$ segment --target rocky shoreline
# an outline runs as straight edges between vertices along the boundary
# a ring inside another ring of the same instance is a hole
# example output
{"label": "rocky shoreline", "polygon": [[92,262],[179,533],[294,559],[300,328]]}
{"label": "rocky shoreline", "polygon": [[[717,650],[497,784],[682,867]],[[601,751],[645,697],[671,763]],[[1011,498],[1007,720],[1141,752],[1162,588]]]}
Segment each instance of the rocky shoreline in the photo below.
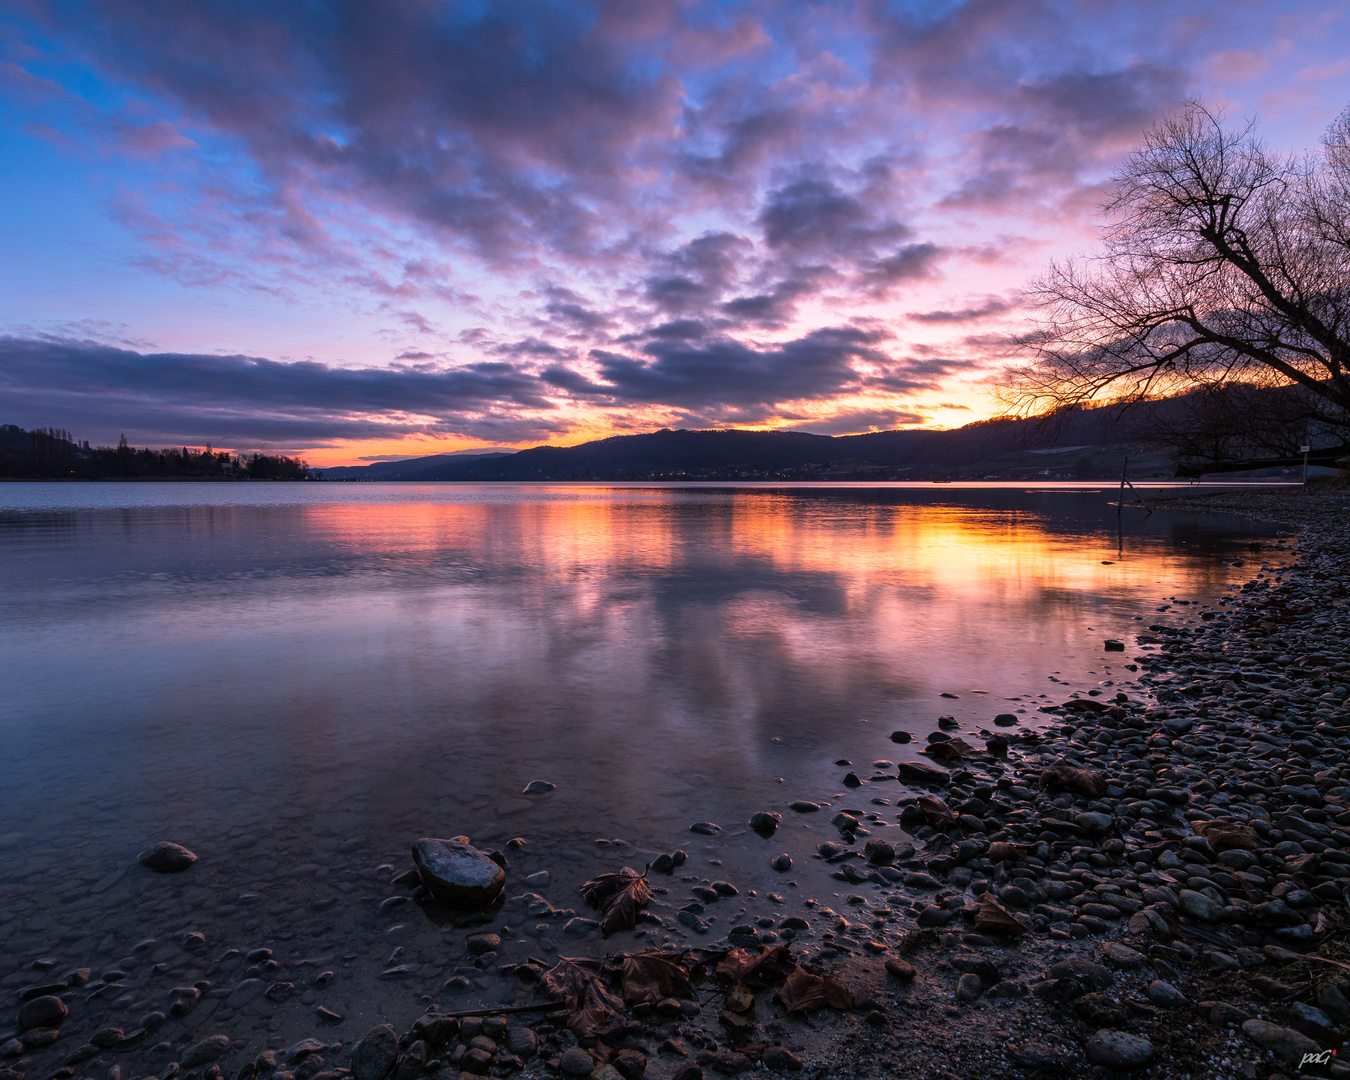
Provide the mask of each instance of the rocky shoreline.
{"label": "rocky shoreline", "polygon": [[[420,907],[457,958],[450,976],[382,1016],[346,1011],[324,995],[374,949],[390,953],[377,978],[393,986],[417,983],[429,966],[399,943],[401,922],[367,934],[346,953],[285,958],[271,947],[224,949],[198,931],[147,938],[98,974],[53,957],[17,958],[0,982],[16,1003],[13,1031],[0,1031],[0,1080],[218,1080],[413,1080],[436,1075],[690,1079],[749,1071],[820,1076],[1013,1077],[1060,1075],[1187,1077],[1350,1076],[1336,1058],[1350,1025],[1350,622],[1349,490],[1327,485],[1307,495],[1241,492],[1188,501],[1196,507],[1261,515],[1297,531],[1297,546],[1266,545],[1270,561],[1214,608],[1177,600],[1135,633],[1104,641],[1110,677],[1042,706],[1042,725],[1011,712],[975,725],[938,721],[920,760],[839,762],[842,791],[747,813],[742,832],[760,842],[783,890],[747,890],[702,869],[734,827],[697,821],[686,842],[703,861],[676,850],[585,884],[592,901],[554,907],[547,873],[517,875],[513,845],[484,855],[506,868],[504,898],[477,916],[441,909],[413,864],[380,866],[378,910],[386,923]],[[774,846],[775,832],[798,819],[829,831],[809,870],[839,891],[814,897],[797,885],[808,869]],[[160,849],[151,868],[187,878],[198,871],[186,856]],[[734,905],[733,926],[719,939],[717,913]],[[615,841],[615,862],[635,859]]]}

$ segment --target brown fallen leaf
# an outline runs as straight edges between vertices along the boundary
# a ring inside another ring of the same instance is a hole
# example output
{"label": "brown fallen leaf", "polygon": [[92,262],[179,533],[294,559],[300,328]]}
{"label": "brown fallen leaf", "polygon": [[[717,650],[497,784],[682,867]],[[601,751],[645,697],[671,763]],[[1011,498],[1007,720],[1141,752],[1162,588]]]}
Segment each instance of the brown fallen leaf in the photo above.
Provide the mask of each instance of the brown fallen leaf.
{"label": "brown fallen leaf", "polygon": [[754,992],[742,983],[738,983],[727,990],[724,996],[725,1008],[733,1012],[742,1013],[749,1012],[754,1006]]}
{"label": "brown fallen leaf", "polygon": [[581,888],[583,898],[594,908],[602,912],[601,923],[602,934],[606,937],[619,930],[633,929],[636,925],[640,911],[652,901],[652,894],[645,880],[645,874],[640,874],[628,867],[624,867],[616,874],[605,874],[584,883]]}
{"label": "brown fallen leaf", "polygon": [[1027,846],[1004,841],[997,841],[990,844],[985,857],[995,863],[1025,859],[1031,851]]}
{"label": "brown fallen leaf", "polygon": [[695,997],[691,979],[674,954],[651,951],[643,951],[623,957],[621,968],[621,982],[624,1001],[630,1005],[644,1003],[653,1004],[665,998],[690,999]]}
{"label": "brown fallen leaf", "polygon": [[580,1037],[589,1037],[608,1021],[624,1012],[624,1002],[607,988],[607,968],[602,961],[585,958],[562,958],[540,978],[535,991],[567,1005],[566,1019],[568,1027]]}
{"label": "brown fallen leaf", "polygon": [[741,947],[726,955],[716,966],[715,973],[720,981],[731,984],[742,983],[750,987],[765,987],[775,984],[787,974],[791,962],[789,948],[780,945],[772,946],[760,946],[756,953]]}
{"label": "brown fallen leaf", "polygon": [[923,812],[929,825],[936,829],[943,830],[956,826],[956,819],[945,803],[940,800],[929,797],[920,797],[917,802],[919,807]]}
{"label": "brown fallen leaf", "polygon": [[1015,936],[1021,936],[1027,932],[1027,927],[987,894],[984,895],[975,914],[974,925],[975,932],[1005,934]]}
{"label": "brown fallen leaf", "polygon": [[1216,851],[1235,849],[1254,851],[1260,848],[1260,838],[1252,827],[1224,821],[1197,821],[1192,823],[1193,832],[1209,840]]}
{"label": "brown fallen leaf", "polygon": [[798,965],[788,976],[784,984],[775,995],[773,1000],[784,1007],[787,1013],[807,1012],[829,1007],[841,1010],[847,1010],[853,1007],[852,995],[846,987],[834,980],[824,976],[814,975]]}
{"label": "brown fallen leaf", "polygon": [[1095,797],[1106,792],[1107,780],[1097,771],[1079,767],[1065,762],[1057,762],[1041,772],[1039,785],[1040,790],[1053,789],[1063,789]]}

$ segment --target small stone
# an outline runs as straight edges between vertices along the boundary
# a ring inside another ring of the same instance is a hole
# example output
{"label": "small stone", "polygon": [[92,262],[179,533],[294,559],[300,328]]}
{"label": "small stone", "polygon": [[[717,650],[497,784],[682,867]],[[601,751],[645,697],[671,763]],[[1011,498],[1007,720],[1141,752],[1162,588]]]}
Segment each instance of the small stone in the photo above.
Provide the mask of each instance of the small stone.
{"label": "small stone", "polygon": [[893,845],[884,840],[878,839],[871,839],[865,844],[864,853],[869,862],[876,866],[888,865],[895,860],[896,853]]}
{"label": "small stone", "polygon": [[375,1027],[353,1048],[350,1068],[354,1080],[382,1080],[393,1068],[398,1052],[398,1037],[392,1026],[386,1024]]}
{"label": "small stone", "polygon": [[912,734],[907,731],[893,731],[890,736],[891,741],[898,744],[906,744],[912,741]]}
{"label": "small stone", "polygon": [[550,882],[550,875],[549,871],[540,871],[536,873],[528,875],[525,879],[525,884],[534,889],[546,888]]}
{"label": "small stone", "polygon": [[715,823],[706,821],[697,822],[690,826],[690,832],[703,835],[714,835],[721,831],[721,827]]}
{"label": "small stone", "polygon": [[1134,970],[1144,967],[1147,962],[1145,955],[1121,944],[1112,942],[1103,946],[1101,955],[1106,962],[1126,970]]}
{"label": "small stone", "polygon": [[594,1060],[589,1052],[580,1047],[571,1047],[562,1054],[560,1062],[560,1069],[564,1075],[574,1077],[589,1076],[595,1066]]}
{"label": "small stone", "polygon": [[1104,642],[1104,651],[1113,652],[1121,652],[1125,651],[1125,643],[1117,639],[1106,639]]}
{"label": "small stone", "polygon": [[786,852],[773,857],[770,865],[775,871],[784,872],[791,870],[793,862],[790,856]]}
{"label": "small stone", "polygon": [[1015,714],[1009,713],[1003,713],[995,716],[994,719],[995,726],[1008,727],[1015,726],[1018,722],[1018,718]]}
{"label": "small stone", "polygon": [[427,889],[435,899],[449,906],[465,909],[475,909],[490,906],[502,892],[506,876],[504,870],[485,853],[473,847],[463,838],[449,839],[422,838],[412,844],[413,857]]}
{"label": "small stone", "polygon": [[647,1066],[647,1058],[640,1052],[632,1048],[620,1050],[611,1063],[613,1067],[623,1080],[643,1080]]}
{"label": "small stone", "polygon": [[214,1062],[224,1054],[229,1045],[230,1040],[225,1035],[216,1035],[189,1046],[180,1059],[180,1063],[184,1069],[191,1069]]}
{"label": "small stone", "polygon": [[1293,1029],[1258,1019],[1251,1019],[1242,1023],[1242,1032],[1248,1039],[1273,1053],[1287,1064],[1296,1065],[1300,1064],[1305,1054],[1317,1054],[1321,1052],[1321,1046],[1312,1039]]}
{"label": "small stone", "polygon": [[898,957],[887,958],[884,969],[893,977],[906,982],[913,980],[917,974],[916,970],[908,961]]}
{"label": "small stone", "polygon": [[140,864],[158,873],[176,873],[187,870],[198,858],[187,848],[171,842],[159,842],[141,851],[138,857]]}
{"label": "small stone", "polygon": [[624,1080],[622,1074],[611,1064],[606,1063],[598,1066],[589,1074],[589,1080]]}
{"label": "small stone", "polygon": [[1148,985],[1146,992],[1146,996],[1151,1003],[1161,1008],[1174,1009],[1185,1007],[1189,1003],[1187,997],[1172,984],[1162,980],[1155,980]]}
{"label": "small stone", "polygon": [[43,995],[27,1002],[18,1010],[17,1025],[21,1032],[36,1028],[47,1028],[59,1026],[68,1014],[67,1006],[60,998],[52,995]]}
{"label": "small stone", "polygon": [[780,1046],[769,1046],[763,1052],[760,1059],[765,1068],[777,1072],[795,1072],[801,1070],[803,1066],[802,1060],[795,1054]]}
{"label": "small stone", "polygon": [[957,983],[955,993],[956,1000],[964,1004],[968,1004],[978,1000],[984,989],[980,976],[972,972],[967,972],[960,977]]}
{"label": "small stone", "polygon": [[1183,911],[1190,915],[1203,921],[1214,922],[1222,918],[1223,906],[1209,897],[1196,891],[1188,889],[1181,889],[1178,895],[1180,905]]}
{"label": "small stone", "polygon": [[523,789],[522,794],[527,795],[534,795],[545,794],[556,789],[557,785],[555,783],[543,780],[533,780]]}
{"label": "small stone", "polygon": [[532,1029],[525,1027],[512,1027],[507,1034],[507,1046],[512,1053],[526,1060],[532,1058],[537,1051],[537,1037]]}
{"label": "small stone", "polygon": [[488,932],[478,932],[466,936],[466,945],[468,953],[473,956],[480,956],[488,952],[495,952],[500,946],[501,941],[498,935]]}
{"label": "small stone", "polygon": [[1117,1030],[1104,1029],[1097,1032],[1086,1045],[1087,1054],[1092,1063],[1116,1069],[1133,1069],[1148,1063],[1154,1055],[1152,1044],[1144,1037]]}
{"label": "small stone", "polygon": [[781,821],[781,815],[777,813],[761,811],[754,814],[750,819],[749,823],[752,828],[759,832],[768,833],[773,833]]}

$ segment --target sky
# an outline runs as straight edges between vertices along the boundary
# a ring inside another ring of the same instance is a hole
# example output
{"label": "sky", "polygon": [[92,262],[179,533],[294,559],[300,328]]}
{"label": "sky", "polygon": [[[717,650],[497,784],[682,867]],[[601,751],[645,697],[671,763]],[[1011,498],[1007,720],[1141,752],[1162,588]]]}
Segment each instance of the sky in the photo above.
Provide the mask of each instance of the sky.
{"label": "sky", "polygon": [[96,444],[183,445],[294,452],[321,466],[493,446],[563,444],[666,427],[788,428],[829,434],[966,423],[997,411],[990,388],[1014,354],[1006,342],[1028,317],[1019,292],[1052,258],[1093,248],[1110,175],[1148,125],[1192,97],[1238,117],[1256,116],[1272,149],[1306,150],[1350,100],[1350,4],[1225,0],[987,0],[535,2],[328,2],[7,0],[0,13],[0,423],[63,427]]}

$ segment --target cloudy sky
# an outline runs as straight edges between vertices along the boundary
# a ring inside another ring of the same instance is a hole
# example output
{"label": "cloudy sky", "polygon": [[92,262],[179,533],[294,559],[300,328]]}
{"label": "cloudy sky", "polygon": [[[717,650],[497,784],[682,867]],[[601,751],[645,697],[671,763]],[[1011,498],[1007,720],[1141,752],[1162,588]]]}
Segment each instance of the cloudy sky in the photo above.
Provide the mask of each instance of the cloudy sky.
{"label": "cloudy sky", "polygon": [[827,433],[963,423],[989,414],[988,383],[1008,354],[1002,338],[1024,318],[1017,289],[1052,256],[1090,247],[1105,178],[1149,122],[1191,96],[1260,119],[1274,148],[1307,148],[1350,99],[1350,8],[1343,4],[1183,0],[918,0],[749,2],[404,0],[292,3],[7,0],[0,20],[0,423],[59,426],[96,441],[284,448],[326,465],[482,445],[532,445],[663,427],[787,427]]}

